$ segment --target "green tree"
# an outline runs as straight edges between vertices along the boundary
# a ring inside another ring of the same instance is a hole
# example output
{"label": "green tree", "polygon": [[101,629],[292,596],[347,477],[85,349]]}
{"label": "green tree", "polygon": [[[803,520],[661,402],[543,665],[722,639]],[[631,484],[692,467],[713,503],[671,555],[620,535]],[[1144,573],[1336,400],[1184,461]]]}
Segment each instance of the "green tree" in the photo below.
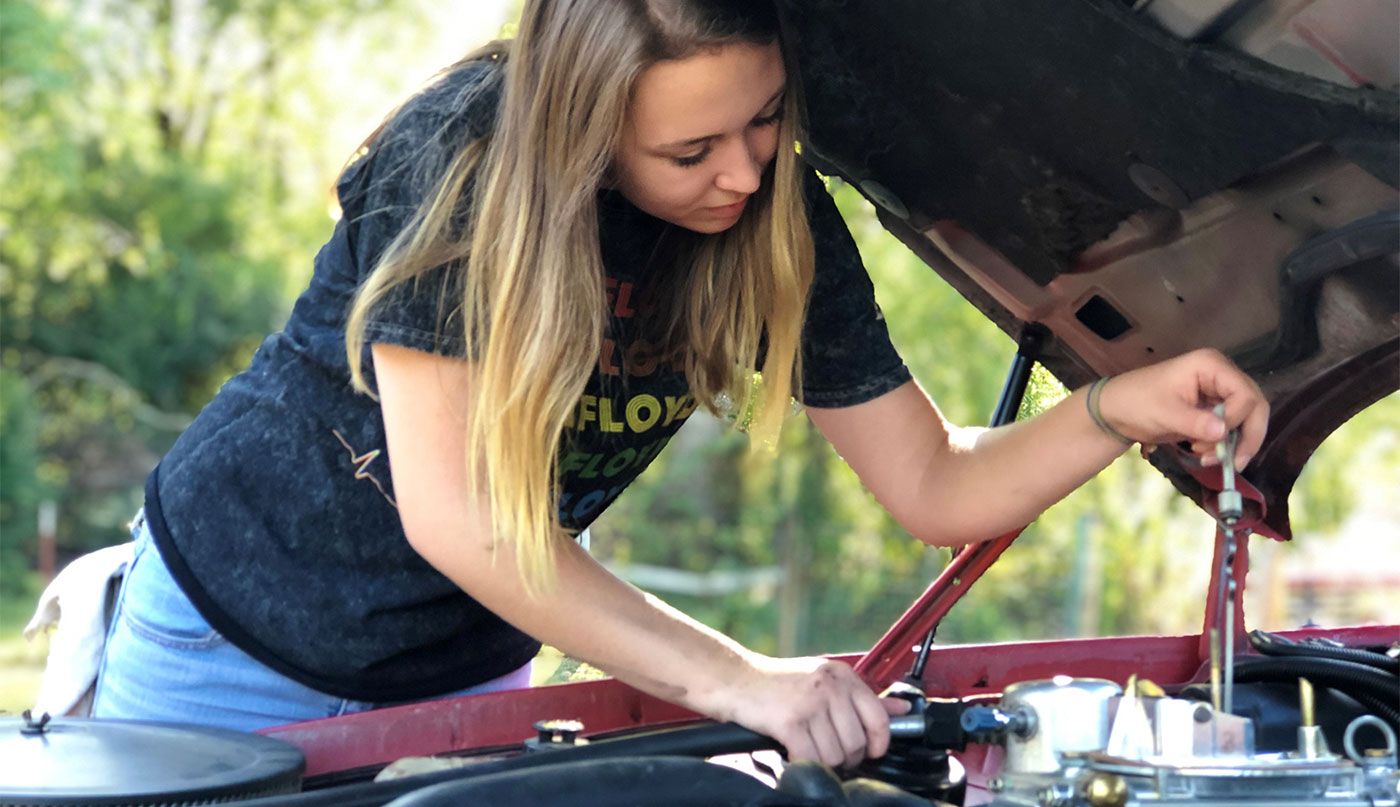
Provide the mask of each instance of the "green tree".
{"label": "green tree", "polygon": [[139,505],[142,479],[185,424],[287,314],[290,292],[304,284],[316,246],[329,232],[327,189],[335,165],[325,165],[322,120],[337,101],[329,92],[308,92],[318,76],[314,45],[318,38],[371,27],[383,13],[408,6],[407,0],[322,0],[292,4],[258,0],[100,2],[0,0],[0,78],[5,126],[0,133],[0,166],[8,180],[0,202],[0,385],[6,448],[0,459],[0,576],[12,581],[33,553],[36,500],[59,501],[61,542],[71,552],[122,539],[119,527]]}

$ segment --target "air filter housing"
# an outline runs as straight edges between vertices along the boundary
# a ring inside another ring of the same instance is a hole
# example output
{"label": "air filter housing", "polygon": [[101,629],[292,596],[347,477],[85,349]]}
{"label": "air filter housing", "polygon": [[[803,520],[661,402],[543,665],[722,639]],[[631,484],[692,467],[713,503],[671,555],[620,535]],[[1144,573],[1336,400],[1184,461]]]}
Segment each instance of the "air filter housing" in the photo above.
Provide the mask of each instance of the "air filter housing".
{"label": "air filter housing", "polygon": [[286,742],[259,735],[191,725],[122,720],[63,718],[41,723],[11,718],[0,721],[0,807],[37,807],[41,805],[118,805],[126,807],[215,803],[299,792],[305,763],[301,750]]}

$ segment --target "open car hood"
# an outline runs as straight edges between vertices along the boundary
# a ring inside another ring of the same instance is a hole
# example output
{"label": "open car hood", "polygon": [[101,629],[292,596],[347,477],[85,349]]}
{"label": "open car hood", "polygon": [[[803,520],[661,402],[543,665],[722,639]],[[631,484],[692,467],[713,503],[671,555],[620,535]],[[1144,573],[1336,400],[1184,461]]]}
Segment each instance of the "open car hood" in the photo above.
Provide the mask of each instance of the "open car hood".
{"label": "open car hood", "polygon": [[[1395,20],[1336,20],[1338,4],[1323,19],[1354,37],[1378,25],[1382,37],[1326,49],[1347,82],[1367,81],[1345,59],[1372,65],[1383,86],[1348,86],[1266,62],[1223,41],[1231,36],[1248,47],[1261,29],[1290,26],[1317,39],[1318,23],[1276,3],[1158,0],[1156,16],[1141,12],[1151,3],[1108,0],[848,3],[843,0],[788,0],[783,10],[808,103],[809,136],[804,153],[820,170],[852,182],[877,208],[881,223],[1070,388],[1208,345],[1229,355],[1261,385],[1272,406],[1267,442],[1242,476],[1259,491],[1266,514],[1255,530],[1288,539],[1288,495],[1304,463],[1326,436],[1361,409],[1400,387],[1400,143],[1400,99],[1393,81]],[[1210,493],[1170,446],[1153,452],[1152,461],[1182,492],[1210,509]],[[1384,5],[1357,1],[1350,9],[1382,9]],[[1254,44],[1267,57],[1280,50]]]}

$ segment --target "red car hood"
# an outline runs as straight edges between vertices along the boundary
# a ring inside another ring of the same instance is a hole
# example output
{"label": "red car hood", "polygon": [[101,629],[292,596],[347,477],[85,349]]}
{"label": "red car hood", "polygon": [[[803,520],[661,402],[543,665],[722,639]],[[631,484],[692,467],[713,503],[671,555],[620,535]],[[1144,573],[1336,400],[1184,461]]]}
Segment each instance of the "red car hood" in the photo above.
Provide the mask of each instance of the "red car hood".
{"label": "red car hood", "polygon": [[[1268,440],[1245,473],[1266,512],[1258,532],[1290,538],[1287,498],[1304,463],[1326,436],[1358,411],[1400,387],[1400,142],[1400,98],[1389,75],[1387,87],[1347,86],[1265,62],[1230,45],[1231,37],[1272,58],[1248,27],[1291,25],[1316,38],[1322,24],[1297,12],[1287,19],[1227,20],[1229,8],[1256,4],[1158,2],[1156,18],[1115,0],[1032,3],[991,0],[973,3],[894,2],[863,4],[819,0],[787,4],[786,15],[808,102],[809,139],[804,151],[821,169],[853,183],[878,209],[881,222],[1014,340],[1044,328],[1036,358],[1070,388],[1201,347],[1215,347],[1230,356],[1259,382],[1273,407]],[[1210,509],[1209,488],[1169,448],[1156,451],[1150,459],[1182,492]],[[1334,34],[1349,50],[1327,50],[1334,62],[1393,65],[1400,50],[1391,36],[1355,44]],[[1348,30],[1385,24],[1358,14]],[[1206,14],[1194,27],[1171,15]]]}

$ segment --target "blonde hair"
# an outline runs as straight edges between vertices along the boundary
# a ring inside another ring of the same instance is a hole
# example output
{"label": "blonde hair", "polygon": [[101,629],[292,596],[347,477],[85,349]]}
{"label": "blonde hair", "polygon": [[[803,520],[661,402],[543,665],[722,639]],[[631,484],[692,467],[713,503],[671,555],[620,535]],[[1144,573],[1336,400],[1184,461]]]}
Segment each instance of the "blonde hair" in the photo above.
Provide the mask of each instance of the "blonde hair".
{"label": "blonde hair", "polygon": [[[393,288],[444,264],[462,272],[460,310],[467,355],[480,364],[466,434],[468,478],[485,482],[495,539],[514,542],[526,590],[533,593],[553,587],[555,539],[564,533],[556,514],[558,445],[601,352],[605,326],[605,277],[598,237],[597,199],[620,139],[633,86],[643,70],[655,62],[737,42],[772,43],[778,34],[773,8],[743,0],[536,0],[526,4],[515,40],[490,44],[453,68],[487,57],[505,63],[504,94],[493,132],[462,150],[360,289],[347,322],[346,344],[355,388],[369,394],[360,361],[372,309]],[[800,335],[814,259],[797,154],[799,103],[792,78],[785,98],[776,159],[737,224],[719,235],[671,234],[674,265],[665,274],[652,327],[665,351],[683,366],[693,395],[712,412],[726,396],[746,418],[755,445],[774,444],[800,370]]]}

